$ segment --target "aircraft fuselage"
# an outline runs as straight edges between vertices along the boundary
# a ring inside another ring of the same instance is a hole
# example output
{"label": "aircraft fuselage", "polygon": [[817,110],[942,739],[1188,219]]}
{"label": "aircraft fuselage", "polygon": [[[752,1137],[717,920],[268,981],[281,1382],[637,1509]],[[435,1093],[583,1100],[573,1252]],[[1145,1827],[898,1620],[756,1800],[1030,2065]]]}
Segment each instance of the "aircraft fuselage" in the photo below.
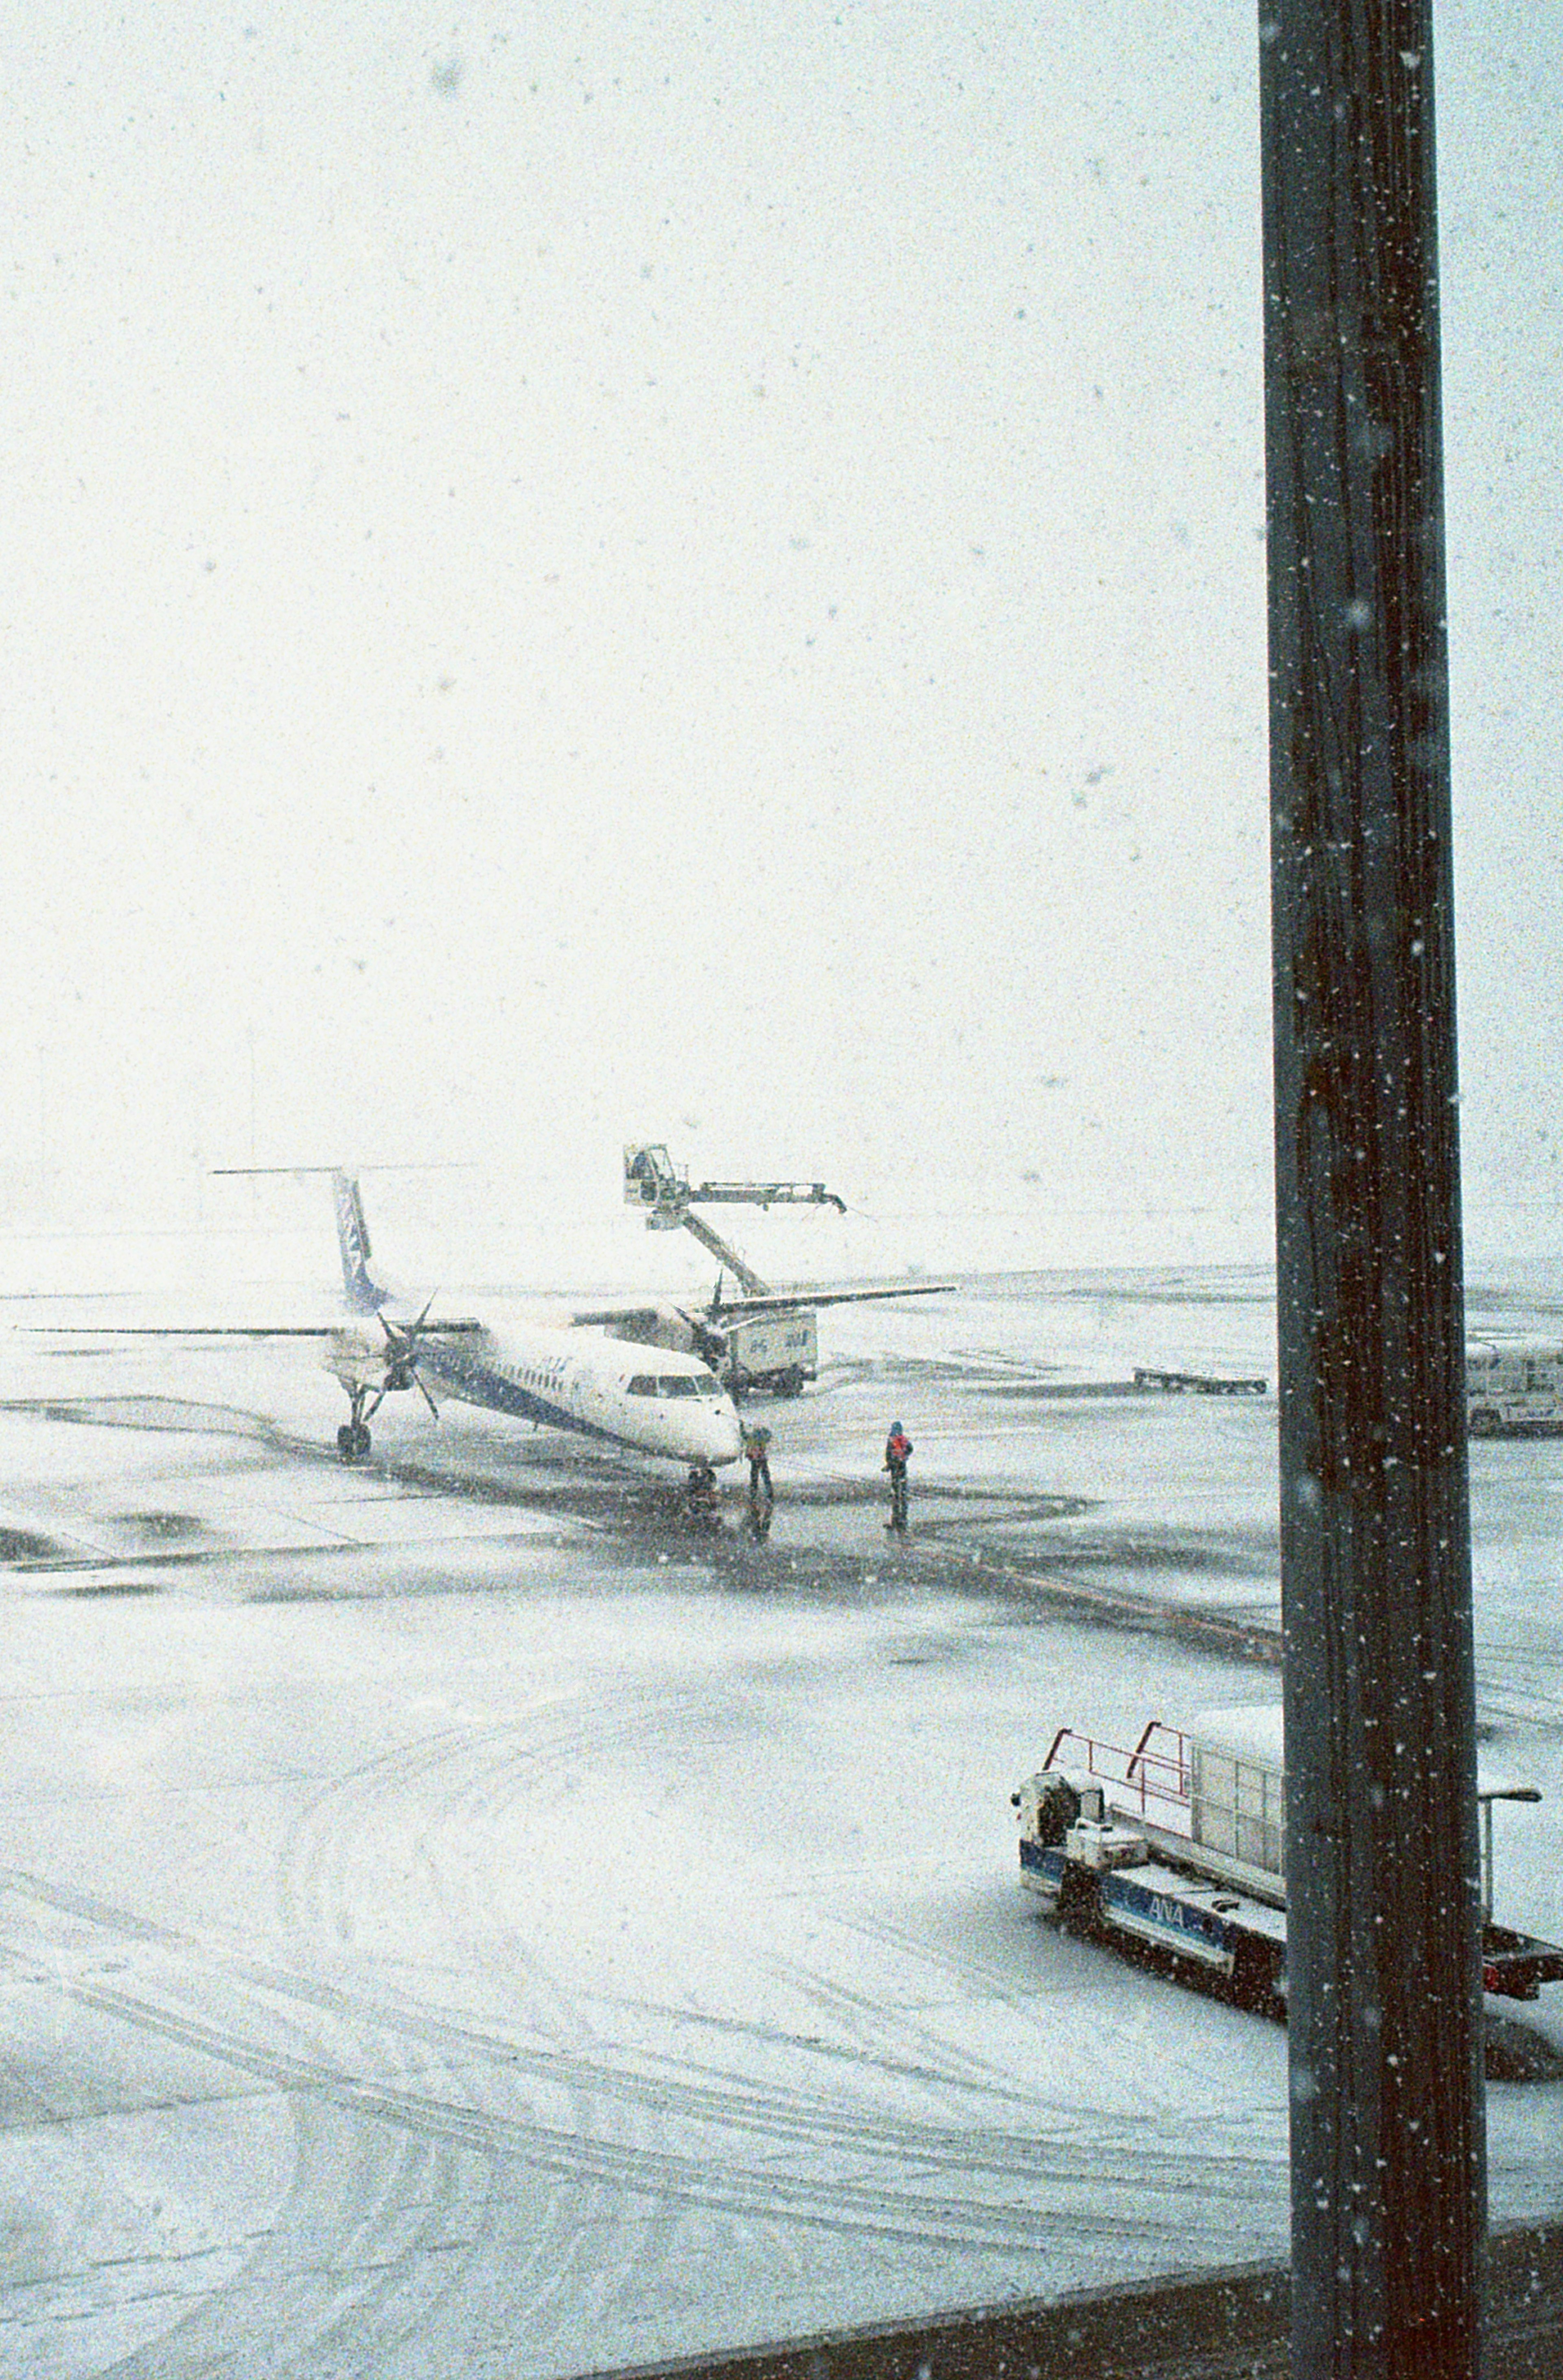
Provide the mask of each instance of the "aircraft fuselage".
{"label": "aircraft fuselage", "polygon": [[[452,1400],[551,1427],[563,1428],[633,1451],[691,1464],[723,1464],[739,1459],[739,1425],[734,1402],[708,1366],[690,1354],[616,1341],[594,1330],[540,1325],[441,1336],[437,1325],[421,1330],[417,1340],[416,1376],[435,1401]],[[384,1383],[386,1368],[386,1337],[377,1322],[345,1324],[329,1343],[324,1362],[349,1391]]]}

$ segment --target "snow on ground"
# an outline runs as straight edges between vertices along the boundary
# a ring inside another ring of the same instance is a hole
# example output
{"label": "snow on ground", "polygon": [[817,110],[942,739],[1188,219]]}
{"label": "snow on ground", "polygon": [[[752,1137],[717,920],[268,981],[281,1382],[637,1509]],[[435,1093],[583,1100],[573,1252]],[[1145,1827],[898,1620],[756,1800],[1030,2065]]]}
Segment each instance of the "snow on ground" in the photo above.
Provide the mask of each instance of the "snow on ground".
{"label": "snow on ground", "polygon": [[[1038,1575],[1248,1615],[1276,1609],[1274,1400],[1042,1395],[1063,1380],[1122,1380],[1135,1362],[1274,1373],[1263,1281],[1098,1278],[822,1318],[828,1374],[799,1404],[768,1408],[780,1502],[768,1546],[738,1531],[697,1542],[645,1471],[451,1409],[436,1432],[409,1398],[376,1420],[377,1464],[349,1475],[329,1458],[339,1392],[296,1348],[108,1345],[73,1354],[18,1346],[0,1409],[0,1525],[8,1552],[0,1764],[0,2369],[33,2380],[89,2375],[571,2374],[851,2323],[1286,2252],[1285,2034],[1042,1926],[1018,1886],[1010,1794],[1062,1719],[1110,1735],[1279,1691],[1275,1671],[1057,1616],[1026,1584]],[[1549,1797],[1499,1816],[1499,1914],[1563,1938],[1563,1602],[1557,1583],[1563,1442],[1473,1450],[1483,1717],[1503,1759]],[[1488,2096],[1495,2213],[1554,2216],[1563,2197],[1563,2090],[1494,2084]],[[885,1537],[878,1456],[891,1417],[915,1438],[913,1542]]]}

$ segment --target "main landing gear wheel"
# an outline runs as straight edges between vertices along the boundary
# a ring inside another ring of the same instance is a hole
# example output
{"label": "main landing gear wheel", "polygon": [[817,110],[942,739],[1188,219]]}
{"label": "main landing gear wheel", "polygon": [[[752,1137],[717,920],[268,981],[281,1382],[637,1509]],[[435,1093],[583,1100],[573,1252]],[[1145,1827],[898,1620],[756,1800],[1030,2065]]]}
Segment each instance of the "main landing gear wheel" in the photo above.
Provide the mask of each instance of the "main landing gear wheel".
{"label": "main landing gear wheel", "polygon": [[384,1375],[377,1386],[348,1375],[341,1379],[349,1400],[349,1419],[338,1428],[336,1439],[339,1460],[348,1465],[367,1458],[372,1441],[367,1419],[375,1414],[387,1394],[417,1388],[436,1422],[440,1416],[434,1401],[417,1369],[419,1338],[433,1301],[431,1297],[415,1323],[392,1323],[383,1313],[378,1317],[386,1338],[387,1351]]}

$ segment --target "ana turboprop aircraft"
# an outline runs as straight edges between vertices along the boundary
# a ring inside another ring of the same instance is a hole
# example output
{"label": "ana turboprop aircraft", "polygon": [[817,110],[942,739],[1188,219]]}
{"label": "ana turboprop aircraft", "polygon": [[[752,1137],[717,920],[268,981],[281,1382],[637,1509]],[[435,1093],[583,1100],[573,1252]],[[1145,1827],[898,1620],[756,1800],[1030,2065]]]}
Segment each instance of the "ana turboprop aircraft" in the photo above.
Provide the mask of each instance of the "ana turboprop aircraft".
{"label": "ana turboprop aircraft", "polygon": [[473,1319],[431,1319],[432,1298],[415,1318],[395,1313],[392,1293],[375,1279],[357,1178],[334,1170],[332,1181],[348,1320],[334,1330],[323,1360],[349,1395],[350,1418],[336,1433],[343,1461],[358,1461],[371,1450],[370,1419],[387,1394],[416,1387],[437,1419],[434,1390],[464,1402],[697,1466],[733,1462],[740,1450],[735,1402],[706,1364],[692,1354],[657,1350],[654,1370],[646,1353],[581,1324],[508,1323],[502,1335]]}
{"label": "ana turboprop aircraft", "polygon": [[218,1168],[225,1174],[329,1174],[336,1210],[346,1313],[335,1322],[233,1325],[90,1326],[93,1336],[269,1339],[307,1336],[325,1342],[321,1360],[348,1395],[349,1417],[336,1431],[341,1461],[356,1463],[372,1451],[370,1422],[387,1395],[417,1390],[437,1420],[437,1395],[690,1466],[691,1474],[738,1460],[741,1434],[734,1398],[719,1376],[734,1322],[837,1304],[936,1293],[951,1284],[919,1282],[801,1289],[724,1299],[720,1290],[703,1311],[667,1304],[626,1303],[574,1312],[564,1321],[511,1320],[495,1329],[473,1318],[434,1317],[433,1297],[417,1311],[375,1277],[358,1177],[345,1169],[318,1167]]}
{"label": "ana turboprop aircraft", "polygon": [[228,1169],[331,1172],[347,1313],[331,1323],[114,1327],[103,1336],[317,1338],[324,1342],[322,1362],[348,1392],[350,1417],[337,1429],[337,1450],[344,1463],[360,1462],[371,1451],[370,1420],[387,1395],[416,1390],[438,1419],[437,1395],[701,1469],[734,1462],[739,1453],[739,1425],[734,1402],[707,1364],[692,1354],[625,1342],[584,1323],[507,1322],[501,1332],[474,1318],[434,1317],[432,1297],[418,1312],[375,1278],[358,1179],[342,1169]]}
{"label": "ana turboprop aircraft", "polygon": [[507,1324],[503,1335],[473,1319],[430,1320],[432,1299],[414,1318],[393,1311],[391,1293],[375,1281],[358,1180],[342,1170],[331,1170],[348,1321],[334,1330],[324,1361],[348,1391],[351,1418],[337,1430],[338,1451],[346,1463],[370,1451],[369,1421],[387,1394],[416,1387],[438,1418],[432,1387],[451,1398],[701,1467],[736,1461],[740,1448],[736,1402],[720,1376],[734,1322],[834,1305],[942,1293],[950,1284],[913,1282],[800,1290],[722,1298],[721,1282],[704,1313],[672,1305],[623,1304],[574,1312],[568,1323]]}

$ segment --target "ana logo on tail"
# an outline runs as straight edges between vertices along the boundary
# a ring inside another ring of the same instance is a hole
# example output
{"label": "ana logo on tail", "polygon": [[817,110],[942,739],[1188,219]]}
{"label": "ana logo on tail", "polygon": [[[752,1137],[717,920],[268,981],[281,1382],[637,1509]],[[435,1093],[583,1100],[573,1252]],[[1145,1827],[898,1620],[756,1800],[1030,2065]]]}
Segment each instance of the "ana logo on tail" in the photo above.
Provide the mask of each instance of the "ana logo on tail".
{"label": "ana logo on tail", "polygon": [[360,1313],[377,1312],[385,1302],[387,1293],[372,1281],[369,1269],[372,1253],[357,1178],[336,1171],[332,1176],[346,1298],[350,1310]]}

